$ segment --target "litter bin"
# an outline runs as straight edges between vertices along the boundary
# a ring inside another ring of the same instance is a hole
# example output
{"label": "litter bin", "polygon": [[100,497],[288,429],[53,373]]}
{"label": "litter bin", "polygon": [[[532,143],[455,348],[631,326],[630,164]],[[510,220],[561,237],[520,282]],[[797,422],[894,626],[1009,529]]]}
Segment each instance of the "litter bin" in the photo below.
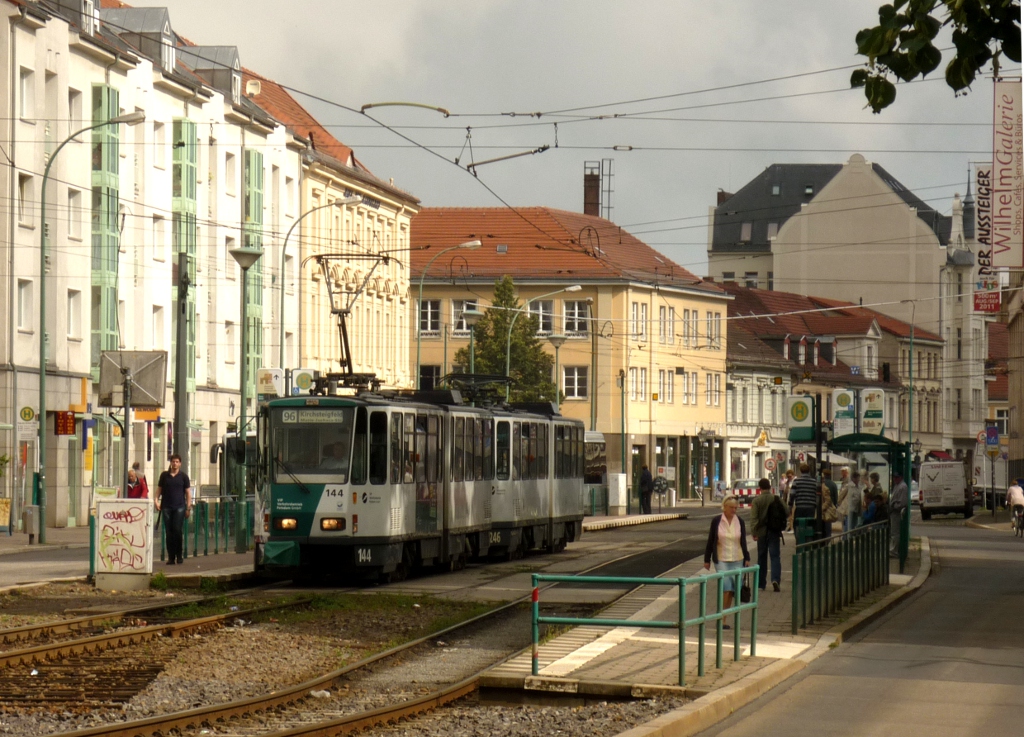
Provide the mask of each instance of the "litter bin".
{"label": "litter bin", "polygon": [[39,514],[39,505],[27,505],[23,508],[22,515],[22,519],[23,531],[29,535],[29,540],[31,545],[35,537],[39,534],[39,527],[40,523]]}

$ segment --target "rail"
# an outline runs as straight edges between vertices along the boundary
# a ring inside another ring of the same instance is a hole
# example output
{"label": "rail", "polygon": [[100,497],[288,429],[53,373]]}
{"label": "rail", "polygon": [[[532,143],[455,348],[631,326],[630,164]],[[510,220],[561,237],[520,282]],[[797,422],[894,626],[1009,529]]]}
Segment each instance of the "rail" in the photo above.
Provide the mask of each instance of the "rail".
{"label": "rail", "polygon": [[[733,660],[738,661],[741,656],[741,613],[746,610],[751,610],[750,641],[750,656],[756,657],[759,566],[750,566],[732,571],[726,571],[689,578],[645,578],[586,576],[532,575],[532,635],[533,639],[532,662],[532,675],[539,675],[539,625],[544,624],[579,625],[613,627],[642,627],[678,630],[679,686],[685,686],[686,648],[685,630],[689,627],[698,626],[698,678],[705,675],[706,625],[714,621],[716,629],[716,668],[723,668],[723,625],[726,617],[733,615]],[[608,585],[625,584],[640,586],[673,586],[678,588],[678,618],[674,620],[629,620],[539,616],[540,586],[541,582],[604,584]],[[735,591],[740,592],[742,577],[747,574],[753,574],[752,601],[745,603],[737,602],[726,610],[723,605],[723,578],[735,577]],[[686,593],[689,586],[697,586],[699,590],[699,616],[687,620]],[[707,613],[707,584],[714,581],[717,611]]]}
{"label": "rail", "polygon": [[829,538],[798,544],[794,549],[792,579],[792,634],[797,634],[798,630],[842,609],[873,590],[889,584],[889,522],[888,520],[858,528]]}

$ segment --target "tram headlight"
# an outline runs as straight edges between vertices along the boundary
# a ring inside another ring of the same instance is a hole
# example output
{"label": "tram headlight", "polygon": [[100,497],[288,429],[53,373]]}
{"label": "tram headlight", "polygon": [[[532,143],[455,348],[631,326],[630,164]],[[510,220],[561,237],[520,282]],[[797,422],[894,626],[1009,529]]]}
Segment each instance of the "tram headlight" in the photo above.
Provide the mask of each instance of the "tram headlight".
{"label": "tram headlight", "polygon": [[293,530],[297,529],[297,519],[293,518],[275,518],[274,523],[274,528],[278,530]]}
{"label": "tram headlight", "polygon": [[346,529],[346,522],[345,518],[322,518],[320,521],[320,529],[326,531],[341,531]]}

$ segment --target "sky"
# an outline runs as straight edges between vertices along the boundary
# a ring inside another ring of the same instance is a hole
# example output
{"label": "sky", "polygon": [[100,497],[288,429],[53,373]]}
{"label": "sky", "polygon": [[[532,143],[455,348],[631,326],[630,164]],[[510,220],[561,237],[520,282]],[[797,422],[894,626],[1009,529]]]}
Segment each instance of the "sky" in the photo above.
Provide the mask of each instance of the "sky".
{"label": "sky", "polygon": [[[772,163],[843,163],[855,152],[879,164],[938,211],[949,214],[954,193],[965,193],[970,162],[991,159],[991,82],[981,78],[968,96],[955,97],[937,70],[924,82],[898,86],[897,103],[878,116],[865,107],[862,90],[849,90],[849,74],[864,60],[854,54],[856,31],[877,23],[878,0],[731,0],[716,2],[685,0],[375,0],[361,3],[348,0],[137,0],[132,4],[169,7],[174,31],[201,45],[236,45],[244,67],[327,102],[296,95],[374,174],[413,194],[426,206],[544,206],[582,212],[584,162],[612,159],[612,220],[691,271],[705,275],[708,210],[720,189],[734,192]],[[388,101],[416,102],[449,110],[450,115],[413,107],[378,107],[360,115],[361,105]],[[546,147],[546,152],[480,166],[474,178],[464,164]]]}

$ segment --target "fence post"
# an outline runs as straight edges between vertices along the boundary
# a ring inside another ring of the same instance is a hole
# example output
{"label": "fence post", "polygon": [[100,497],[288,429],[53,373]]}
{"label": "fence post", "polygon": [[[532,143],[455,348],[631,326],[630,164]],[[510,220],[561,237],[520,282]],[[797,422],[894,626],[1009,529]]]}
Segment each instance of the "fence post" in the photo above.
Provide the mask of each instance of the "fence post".
{"label": "fence post", "polygon": [[533,587],[532,596],[532,675],[538,675],[539,669],[539,606],[539,574],[532,574],[532,583]]}
{"label": "fence post", "polygon": [[96,573],[97,523],[95,514],[90,514],[89,519],[89,581],[95,581]]}
{"label": "fence post", "polygon": [[716,622],[716,668],[719,669],[723,668],[722,661],[723,635],[724,616],[721,614],[724,607],[724,578],[719,576],[716,580],[717,617]]}
{"label": "fence post", "polygon": [[677,582],[679,589],[679,597],[678,614],[679,618],[678,635],[679,679],[679,686],[685,686],[685,644],[686,605],[685,602],[686,595],[685,578],[679,578]]}
{"label": "fence post", "polygon": [[752,590],[754,607],[751,611],[751,634],[750,638],[751,646],[751,657],[756,657],[757,624],[759,601],[760,582],[759,579],[760,571],[758,567],[754,572],[754,585]]}
{"label": "fence post", "polygon": [[699,581],[699,599],[700,617],[698,643],[698,676],[703,677],[705,673],[705,655],[706,633],[707,579],[702,576]]}
{"label": "fence post", "polygon": [[799,603],[800,605],[799,593],[801,578],[799,571],[802,553],[794,549],[792,571],[792,583],[791,581],[792,593],[791,634],[796,635],[798,630],[799,622]]}
{"label": "fence post", "polygon": [[[740,654],[740,633],[742,612],[737,610],[733,618],[733,631],[734,661],[739,660]],[[741,604],[742,580],[748,574],[737,572],[735,579],[733,605],[734,609]]]}

